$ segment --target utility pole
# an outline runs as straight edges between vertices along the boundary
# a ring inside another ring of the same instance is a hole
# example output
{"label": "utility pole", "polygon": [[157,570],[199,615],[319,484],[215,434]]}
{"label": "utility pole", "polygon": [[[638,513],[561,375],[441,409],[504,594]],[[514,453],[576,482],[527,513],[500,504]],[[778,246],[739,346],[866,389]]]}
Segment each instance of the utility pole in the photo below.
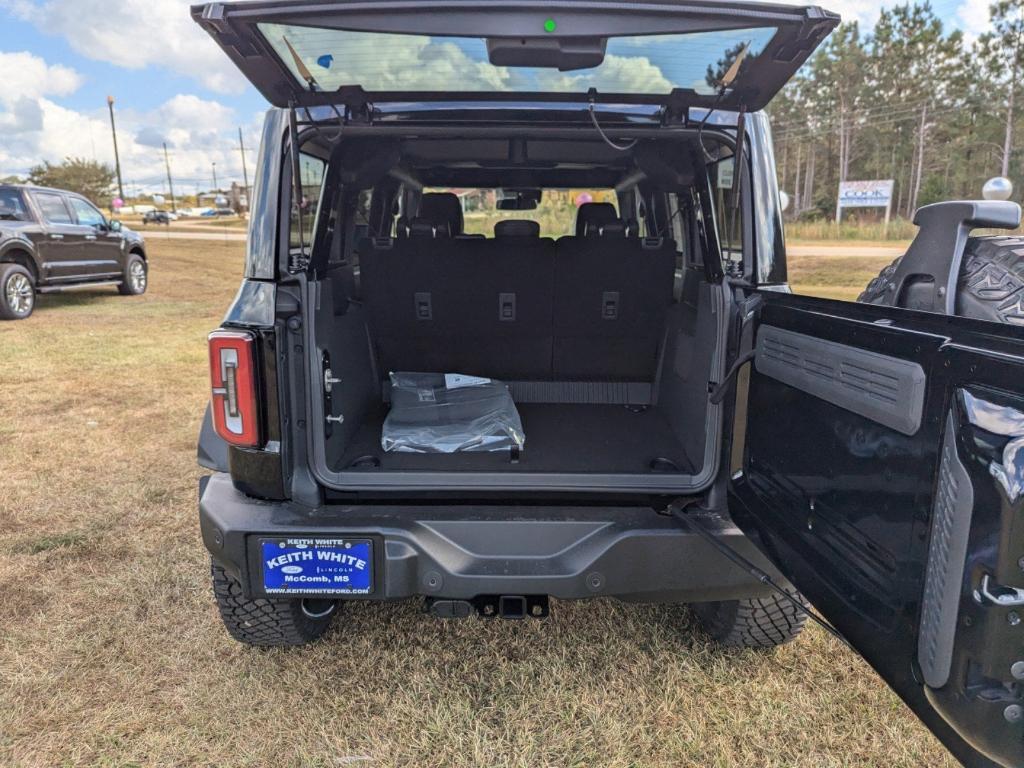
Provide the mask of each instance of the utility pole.
{"label": "utility pole", "polygon": [[166,142],[163,142],[163,148],[169,189],[169,193],[171,201],[171,208],[172,212],[176,212],[176,203],[169,159],[169,155]]}
{"label": "utility pole", "polygon": [[108,105],[112,131],[116,171],[118,186],[119,196],[122,201],[125,200],[124,189],[122,179],[122,175],[117,138],[114,108],[115,100],[113,96],[108,96]]}
{"label": "utility pole", "polygon": [[243,173],[243,177],[247,211],[250,209],[251,201],[249,186],[249,179],[247,169],[247,164],[243,134],[241,126],[239,129],[239,138]]}
{"label": "utility pole", "polygon": [[212,162],[213,180],[213,191],[215,194],[219,191],[218,183],[216,167],[217,166],[216,162]]}
{"label": "utility pole", "polygon": [[908,209],[908,218],[912,217],[916,208],[919,194],[922,182],[923,168],[923,161],[925,149],[925,140],[927,129],[927,115],[928,107],[927,102],[922,107],[920,124],[919,129],[916,173],[913,174],[913,188],[910,199]]}

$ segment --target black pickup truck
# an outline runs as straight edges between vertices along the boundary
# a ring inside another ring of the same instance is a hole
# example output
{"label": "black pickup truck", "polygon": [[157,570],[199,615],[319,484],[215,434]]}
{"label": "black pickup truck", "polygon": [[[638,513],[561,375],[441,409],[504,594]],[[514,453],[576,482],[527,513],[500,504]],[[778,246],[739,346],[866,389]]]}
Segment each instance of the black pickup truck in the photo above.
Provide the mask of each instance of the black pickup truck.
{"label": "black pickup truck", "polygon": [[148,281],[148,266],[143,237],[123,227],[120,222],[108,220],[96,207],[82,196],[69,192],[38,187],[3,185],[0,189],[0,320],[27,319],[34,311],[36,294],[60,291],[75,287],[105,285],[117,286],[123,295],[140,295],[146,292]]}

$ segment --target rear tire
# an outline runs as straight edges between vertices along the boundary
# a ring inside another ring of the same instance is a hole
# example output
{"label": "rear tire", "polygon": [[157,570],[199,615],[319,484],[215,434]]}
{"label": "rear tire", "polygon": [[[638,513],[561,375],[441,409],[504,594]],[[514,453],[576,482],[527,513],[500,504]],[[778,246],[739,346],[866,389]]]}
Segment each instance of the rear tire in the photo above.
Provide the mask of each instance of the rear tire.
{"label": "rear tire", "polygon": [[328,629],[339,604],[325,601],[281,600],[273,599],[248,599],[244,597],[241,585],[216,562],[212,562],[212,576],[214,593],[223,623],[231,636],[243,644],[258,647],[299,647],[319,639]]}
{"label": "rear tire", "polygon": [[[1024,237],[1018,236],[970,237],[966,245],[956,300],[956,314],[965,317],[1024,326]],[[864,303],[885,304],[896,289],[893,278],[902,256],[871,282],[857,301]]]}
{"label": "rear tire", "polygon": [[144,295],[148,287],[148,266],[145,260],[135,252],[128,257],[119,291],[121,295],[130,296]]}
{"label": "rear tire", "polygon": [[[691,606],[704,632],[721,645],[734,648],[771,649],[794,641],[802,631],[807,619],[806,613],[779,595],[774,594],[763,598],[695,604]],[[794,588],[787,586],[784,591],[803,602],[799,594]]]}
{"label": "rear tire", "polygon": [[17,263],[0,264],[0,319],[9,320],[21,320],[29,318],[34,310],[36,297],[35,282],[32,274],[29,270]]}

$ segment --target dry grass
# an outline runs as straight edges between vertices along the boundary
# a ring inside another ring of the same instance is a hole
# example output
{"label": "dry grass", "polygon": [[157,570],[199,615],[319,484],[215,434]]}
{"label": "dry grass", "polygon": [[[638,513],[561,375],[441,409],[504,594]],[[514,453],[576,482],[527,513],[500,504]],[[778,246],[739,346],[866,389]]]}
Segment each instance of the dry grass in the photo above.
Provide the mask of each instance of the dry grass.
{"label": "dry grass", "polygon": [[917,228],[911,221],[894,216],[888,227],[882,222],[860,222],[852,218],[848,218],[840,224],[827,220],[786,222],[786,230],[789,237],[801,240],[847,241],[852,240],[875,241],[910,240],[917,234]]}
{"label": "dry grass", "polygon": [[[43,299],[33,320],[0,327],[0,579],[4,583],[0,660],[0,766],[524,766],[952,766],[941,747],[859,659],[816,629],[777,653],[724,652],[707,645],[683,608],[636,607],[607,602],[556,605],[548,623],[441,622],[421,616],[417,604],[364,604],[348,611],[322,644],[293,652],[260,652],[238,646],[223,632],[209,591],[208,564],[197,533],[195,440],[206,395],[205,338],[237,289],[241,249],[238,244],[154,242],[151,294],[139,299],[122,298],[110,289]],[[796,265],[795,274],[822,275],[824,268]],[[836,272],[829,287],[847,290]]]}
{"label": "dry grass", "polygon": [[871,253],[875,249],[870,246],[864,246],[863,255],[852,256],[815,255],[789,258],[789,279],[794,292],[826,298],[854,301],[873,278],[877,277],[881,270],[893,261],[892,255]]}

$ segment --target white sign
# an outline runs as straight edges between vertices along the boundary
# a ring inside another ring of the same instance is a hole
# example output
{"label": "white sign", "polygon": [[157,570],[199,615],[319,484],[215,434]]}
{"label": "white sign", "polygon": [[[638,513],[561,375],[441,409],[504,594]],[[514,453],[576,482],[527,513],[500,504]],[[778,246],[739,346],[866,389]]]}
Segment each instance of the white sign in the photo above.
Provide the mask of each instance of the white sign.
{"label": "white sign", "polygon": [[729,190],[733,189],[734,181],[734,160],[730,158],[720,162],[718,165],[718,174],[717,185],[719,189],[725,189]]}
{"label": "white sign", "polygon": [[837,221],[841,220],[843,210],[847,208],[867,208],[880,207],[886,209],[885,220],[888,225],[892,203],[894,187],[894,180],[872,180],[868,181],[849,181],[840,183],[837,206]]}
{"label": "white sign", "polygon": [[839,193],[839,206],[843,208],[864,207],[887,207],[891,204],[894,187],[894,180],[880,180],[878,181],[854,181],[841,183]]}

